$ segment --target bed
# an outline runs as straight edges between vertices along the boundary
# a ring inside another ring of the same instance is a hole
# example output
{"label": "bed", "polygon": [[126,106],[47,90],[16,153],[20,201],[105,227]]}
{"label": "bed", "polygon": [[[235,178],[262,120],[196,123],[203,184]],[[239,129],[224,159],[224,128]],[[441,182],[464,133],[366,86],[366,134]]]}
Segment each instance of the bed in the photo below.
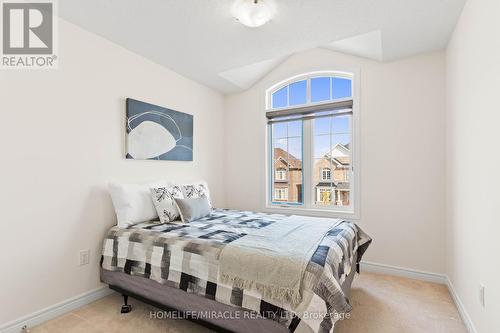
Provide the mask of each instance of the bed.
{"label": "bed", "polygon": [[[175,314],[172,318],[183,318],[195,320],[204,325],[221,332],[332,332],[336,321],[345,318],[351,309],[348,297],[351,284],[360,260],[372,239],[351,221],[339,220],[318,241],[301,277],[300,302],[296,303],[274,299],[254,288],[239,288],[226,282],[222,283],[219,274],[221,252],[231,244],[257,231],[262,234],[289,221],[290,216],[223,209],[214,209],[211,215],[187,224],[148,222],[139,223],[123,228],[115,226],[109,230],[104,240],[101,262],[101,281],[125,296],[134,297]],[[317,223],[319,219],[300,217],[306,220],[311,219],[311,223]],[[241,264],[245,265],[243,258]]]}

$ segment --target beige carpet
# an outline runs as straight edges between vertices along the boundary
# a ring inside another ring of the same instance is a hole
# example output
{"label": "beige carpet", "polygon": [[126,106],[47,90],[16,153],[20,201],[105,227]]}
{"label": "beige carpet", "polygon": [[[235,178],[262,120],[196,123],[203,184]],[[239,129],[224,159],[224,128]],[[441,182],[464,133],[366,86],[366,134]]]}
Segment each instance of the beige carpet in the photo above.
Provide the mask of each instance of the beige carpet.
{"label": "beige carpet", "polygon": [[[447,332],[467,333],[454,304],[445,286],[431,283],[391,276],[367,273],[356,276],[351,295],[351,300],[354,309],[351,313],[351,318],[338,323],[336,327],[336,333],[416,333]],[[107,297],[29,330],[31,332],[46,333],[103,333],[152,332],[173,333],[210,332],[210,330],[185,320],[158,320],[150,319],[150,311],[152,307],[132,299],[130,303],[134,306],[133,312],[125,315],[118,313],[123,300],[117,293]]]}
{"label": "beige carpet", "polygon": [[358,332],[389,333],[429,333],[440,332],[467,333],[466,329],[446,286],[438,284],[403,278],[385,275],[363,273],[355,278],[350,297],[353,308],[350,319],[339,322],[336,326],[336,333]]}

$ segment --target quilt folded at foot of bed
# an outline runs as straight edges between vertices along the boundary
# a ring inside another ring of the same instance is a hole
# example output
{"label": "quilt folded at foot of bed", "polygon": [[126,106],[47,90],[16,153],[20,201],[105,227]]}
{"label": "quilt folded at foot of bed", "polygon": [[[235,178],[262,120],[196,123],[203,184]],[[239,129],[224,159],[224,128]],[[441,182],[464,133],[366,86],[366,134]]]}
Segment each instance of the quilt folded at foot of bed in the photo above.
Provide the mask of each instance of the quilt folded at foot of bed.
{"label": "quilt folded at foot of bed", "polygon": [[141,223],[127,228],[114,227],[109,230],[104,241],[101,265],[103,269],[139,276],[226,304],[252,310],[264,317],[277,321],[288,328],[292,332],[327,332],[332,330],[335,321],[351,310],[349,302],[342,290],[341,285],[360,260],[371,241],[370,237],[354,224],[348,221],[340,221],[332,226],[318,243],[303,273],[300,290],[301,299],[299,304],[271,298],[254,289],[243,289],[229,283],[222,283],[220,277],[220,254],[228,244],[249,235],[256,234],[265,234],[265,230],[286,222],[289,217],[283,215],[216,209],[212,215],[187,224],[161,224],[150,222]]}
{"label": "quilt folded at foot of bed", "polygon": [[319,244],[326,234],[343,220],[335,219],[315,218],[309,217],[305,220],[303,216],[290,216],[289,218],[258,230],[228,244],[221,252],[219,271],[219,278],[222,283],[229,284],[244,289],[256,289],[265,297],[270,298],[281,303],[286,302],[294,306],[301,302],[301,286],[306,268]]}

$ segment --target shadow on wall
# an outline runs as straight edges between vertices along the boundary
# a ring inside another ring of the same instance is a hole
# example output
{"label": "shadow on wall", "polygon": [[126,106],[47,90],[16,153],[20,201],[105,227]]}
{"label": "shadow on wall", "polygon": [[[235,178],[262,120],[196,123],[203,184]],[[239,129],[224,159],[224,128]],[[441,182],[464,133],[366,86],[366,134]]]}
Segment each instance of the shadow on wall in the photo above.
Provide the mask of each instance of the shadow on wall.
{"label": "shadow on wall", "polygon": [[[92,186],[88,192],[82,209],[73,228],[69,234],[67,248],[73,248],[77,254],[82,250],[90,249],[90,263],[84,266],[91,270],[91,274],[82,274],[81,277],[87,278],[86,282],[81,281],[79,283],[96,286],[100,282],[99,275],[99,264],[101,256],[102,246],[102,242],[106,234],[107,230],[116,224],[116,218],[111,198],[109,194],[106,186]],[[83,290],[89,289],[86,286]]]}

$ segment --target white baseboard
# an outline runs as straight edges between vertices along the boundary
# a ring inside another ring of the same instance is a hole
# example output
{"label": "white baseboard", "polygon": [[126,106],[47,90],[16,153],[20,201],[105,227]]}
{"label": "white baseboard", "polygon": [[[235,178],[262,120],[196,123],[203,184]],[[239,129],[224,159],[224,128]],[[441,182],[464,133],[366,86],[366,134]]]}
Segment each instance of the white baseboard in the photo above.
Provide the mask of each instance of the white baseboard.
{"label": "white baseboard", "polygon": [[478,333],[469,315],[466,310],[455,289],[450,279],[448,277],[447,280],[447,286],[450,293],[454,302],[456,305],[460,315],[469,333]]}
{"label": "white baseboard", "polygon": [[446,285],[462,319],[469,333],[478,333],[472,321],[459,297],[454,288],[452,283],[447,275],[428,272],[394,266],[370,262],[361,261],[360,268],[361,274],[363,271],[398,276],[420,280],[442,284]]}
{"label": "white baseboard", "polygon": [[391,275],[398,276],[425,281],[442,284],[447,284],[447,279],[446,275],[422,271],[394,266],[383,264],[375,263],[371,262],[361,261],[360,266],[360,271],[363,272],[364,271],[378,273]]}
{"label": "white baseboard", "polygon": [[22,332],[23,326],[29,328],[40,324],[44,322],[69,312],[113,293],[113,291],[106,287],[102,287],[97,289],[87,292],[64,301],[20,318],[0,326],[0,332],[5,333],[17,333]]}

